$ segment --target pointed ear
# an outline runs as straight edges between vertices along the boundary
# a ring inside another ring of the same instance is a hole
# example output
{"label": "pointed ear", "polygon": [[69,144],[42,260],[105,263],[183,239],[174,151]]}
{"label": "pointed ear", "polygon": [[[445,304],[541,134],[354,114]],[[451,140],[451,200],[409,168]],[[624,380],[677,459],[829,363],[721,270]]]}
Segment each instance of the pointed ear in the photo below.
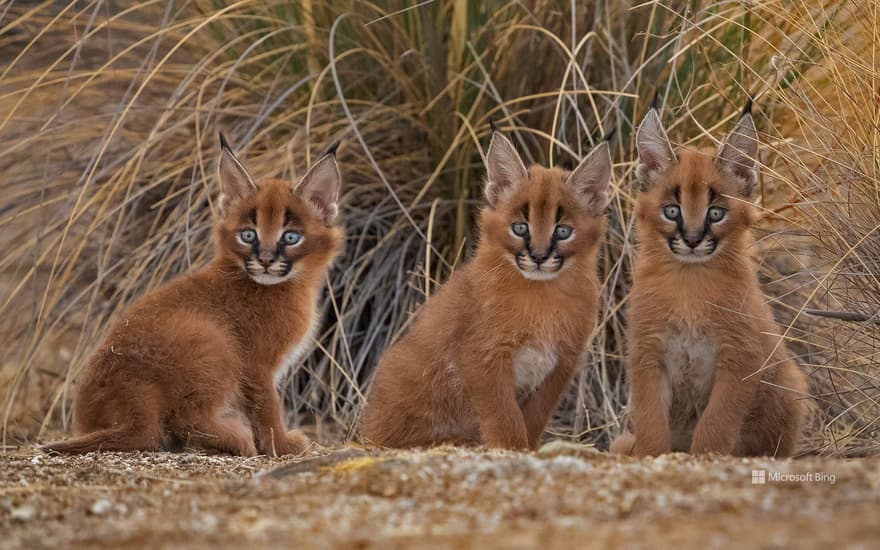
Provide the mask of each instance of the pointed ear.
{"label": "pointed ear", "polygon": [[500,197],[523,181],[527,176],[527,170],[521,158],[510,141],[499,131],[493,129],[492,136],[487,154],[487,180],[485,188],[486,198],[490,206],[495,207]]}
{"label": "pointed ear", "polygon": [[220,206],[220,212],[224,211],[231,202],[255,190],[257,186],[240,161],[236,158],[222,133],[219,134],[221,149],[217,170],[221,189]]}
{"label": "pointed ear", "polygon": [[639,162],[637,170],[637,177],[642,189],[647,189],[658,176],[666,172],[677,164],[677,159],[662,123],[659,112],[656,106],[652,106],[639,126],[636,139]]}
{"label": "pointed ear", "polygon": [[755,187],[757,180],[756,162],[758,151],[758,136],[751,110],[751,101],[749,101],[733,131],[728,135],[715,160],[716,168],[722,173],[734,179],[739,186],[742,196],[749,197]]}
{"label": "pointed ear", "polygon": [[579,196],[587,207],[589,212],[594,215],[602,215],[608,203],[608,184],[611,176],[612,164],[609,144],[607,140],[594,147],[568,177],[567,181],[577,192]]}
{"label": "pointed ear", "polygon": [[294,192],[303,198],[316,208],[326,226],[332,225],[336,218],[338,211],[337,205],[339,192],[341,185],[341,175],[335,157],[335,146],[331,146],[327,151],[307,172],[294,187]]}

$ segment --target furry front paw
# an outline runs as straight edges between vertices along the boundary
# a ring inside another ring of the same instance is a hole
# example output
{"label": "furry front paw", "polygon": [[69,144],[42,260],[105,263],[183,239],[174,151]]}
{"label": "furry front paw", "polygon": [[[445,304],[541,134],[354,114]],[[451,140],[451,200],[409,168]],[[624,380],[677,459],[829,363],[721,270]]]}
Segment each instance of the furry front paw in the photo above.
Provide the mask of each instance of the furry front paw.
{"label": "furry front paw", "polygon": [[694,455],[713,454],[718,454],[727,455],[732,454],[736,443],[735,437],[732,437],[724,431],[715,430],[714,431],[703,429],[698,425],[696,429],[689,449],[689,453]]}
{"label": "furry front paw", "polygon": [[257,456],[258,452],[256,447],[252,441],[244,442],[236,454],[240,456],[249,457]]}
{"label": "furry front paw", "polygon": [[312,442],[302,431],[294,429],[287,432],[286,437],[289,447],[295,450],[293,452],[287,454],[300,454],[306,450]]}
{"label": "furry front paw", "polygon": [[263,453],[270,456],[298,455],[303,453],[310,443],[310,440],[299,430],[292,430],[279,437],[275,438],[275,442],[269,442],[263,445]]}
{"label": "furry front paw", "polygon": [[719,452],[713,449],[709,445],[703,444],[692,444],[689,450],[689,454],[696,455],[700,455],[715,454]]}
{"label": "furry front paw", "polygon": [[698,440],[695,437],[688,452],[693,455],[722,454],[732,454],[732,446],[721,443],[704,440]]}
{"label": "furry front paw", "polygon": [[261,453],[269,456],[300,455],[308,446],[310,441],[300,430],[292,430],[279,436],[274,437],[274,440],[269,438],[261,442],[260,447]]}
{"label": "furry front paw", "polygon": [[632,456],[635,446],[636,438],[631,432],[623,432],[612,441],[609,448],[609,452],[628,456]]}
{"label": "furry front paw", "polygon": [[648,457],[659,456],[671,452],[671,447],[667,444],[665,445],[637,438],[632,446],[631,456],[638,457]]}
{"label": "furry front paw", "polygon": [[524,451],[530,450],[527,438],[524,437],[520,438],[499,438],[487,439],[485,443],[485,447],[492,449],[500,449]]}

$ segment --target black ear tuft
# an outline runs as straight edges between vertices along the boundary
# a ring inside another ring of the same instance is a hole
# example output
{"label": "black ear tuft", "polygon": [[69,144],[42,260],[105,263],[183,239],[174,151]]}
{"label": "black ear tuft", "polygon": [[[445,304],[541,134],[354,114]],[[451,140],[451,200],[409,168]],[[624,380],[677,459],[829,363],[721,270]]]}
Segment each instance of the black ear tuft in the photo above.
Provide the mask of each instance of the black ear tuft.
{"label": "black ear tuft", "polygon": [[490,129],[492,133],[498,132],[499,130],[496,124],[494,117],[493,117],[489,119],[489,121]]}
{"label": "black ear tuft", "polygon": [[651,105],[651,108],[659,111],[659,90],[655,90]]}
{"label": "black ear tuft", "polygon": [[743,108],[740,116],[742,117],[748,114],[752,114],[753,101],[751,97],[749,97],[744,107]]}
{"label": "black ear tuft", "polygon": [[339,146],[340,146],[341,140],[337,140],[330,144],[325,150],[322,156],[327,155],[331,155],[335,157]]}
{"label": "black ear tuft", "polygon": [[231,151],[231,148],[228,143],[222,131],[219,131],[218,134],[219,134],[219,138],[221,150],[225,149]]}
{"label": "black ear tuft", "polygon": [[616,127],[612,127],[606,134],[603,138],[603,141],[606,142],[610,143],[616,132]]}

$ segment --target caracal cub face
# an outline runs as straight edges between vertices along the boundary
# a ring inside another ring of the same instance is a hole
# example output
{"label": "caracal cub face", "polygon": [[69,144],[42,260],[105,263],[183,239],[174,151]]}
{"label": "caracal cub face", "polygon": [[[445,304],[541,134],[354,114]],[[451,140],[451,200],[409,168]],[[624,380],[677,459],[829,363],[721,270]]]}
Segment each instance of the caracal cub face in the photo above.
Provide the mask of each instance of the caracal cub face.
{"label": "caracal cub face", "polygon": [[721,256],[740,255],[744,252],[740,247],[754,220],[753,210],[749,199],[756,179],[753,156],[757,154],[757,135],[752,116],[746,112],[717,157],[694,151],[685,151],[680,155],[675,155],[662,127],[657,110],[653,108],[644,119],[637,136],[640,158],[638,178],[643,183],[636,207],[636,216],[640,246],[651,250],[668,251],[670,259],[683,263],[698,264],[709,262]]}
{"label": "caracal cub face", "polygon": [[807,384],[804,376],[775,335],[781,334],[758,284],[756,267],[750,255],[752,222],[756,219],[750,198],[757,180],[756,167],[758,137],[749,104],[717,153],[672,148],[655,106],[647,114],[636,135],[639,155],[638,178],[641,188],[635,210],[638,246],[628,310],[627,372],[630,385],[634,434],[624,434],[613,442],[611,450],[638,455],[654,455],[672,451],[788,456],[795,453],[807,410]]}
{"label": "caracal cub face", "polygon": [[228,182],[219,201],[224,215],[216,231],[218,253],[230,262],[240,265],[251,280],[262,285],[276,285],[321,268],[326,262],[325,251],[338,249],[336,229],[331,223],[337,216],[336,196],[338,185],[319,185],[315,183],[342,181],[334,158],[336,144],[330,147],[322,162],[317,162],[305,179],[295,187],[285,182],[257,186],[223,139],[218,171],[221,181]]}
{"label": "caracal cub face", "polygon": [[589,255],[603,228],[604,221],[600,216],[608,202],[604,186],[592,190],[597,181],[608,181],[611,163],[604,162],[607,146],[597,147],[577,169],[566,177],[560,169],[549,170],[537,165],[527,170],[510,142],[500,132],[495,132],[487,154],[488,164],[488,179],[486,195],[490,208],[483,212],[481,228],[481,244],[486,251],[510,262],[522,277],[535,281],[552,281],[575,263]]}

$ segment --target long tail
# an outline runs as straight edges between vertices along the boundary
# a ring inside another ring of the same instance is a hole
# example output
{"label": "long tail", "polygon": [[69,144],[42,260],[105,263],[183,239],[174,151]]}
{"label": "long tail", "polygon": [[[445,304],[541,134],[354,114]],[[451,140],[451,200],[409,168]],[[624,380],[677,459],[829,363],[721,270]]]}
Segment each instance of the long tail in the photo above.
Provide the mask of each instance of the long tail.
{"label": "long tail", "polygon": [[116,451],[153,450],[156,446],[156,442],[151,444],[149,435],[134,429],[129,425],[123,425],[99,430],[66,440],[48,443],[39,447],[43,452],[54,452],[68,454],[82,454],[94,451]]}

